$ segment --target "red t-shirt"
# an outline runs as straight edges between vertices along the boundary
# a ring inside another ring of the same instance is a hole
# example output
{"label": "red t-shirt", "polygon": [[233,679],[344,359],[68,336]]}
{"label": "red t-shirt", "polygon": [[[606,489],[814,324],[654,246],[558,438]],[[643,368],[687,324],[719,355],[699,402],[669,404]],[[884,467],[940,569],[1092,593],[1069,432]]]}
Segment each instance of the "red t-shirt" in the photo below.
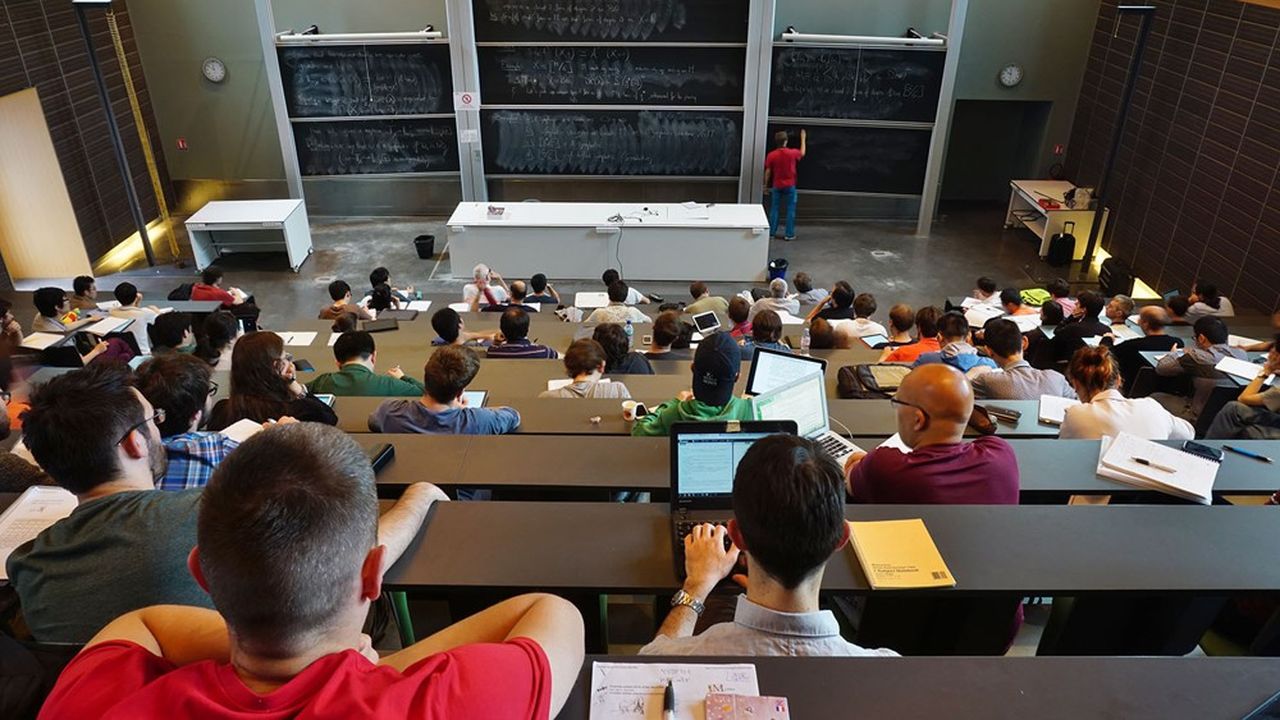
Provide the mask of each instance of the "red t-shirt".
{"label": "red t-shirt", "polygon": [[206,660],[179,668],[130,641],[112,641],[97,645],[77,656],[63,672],[38,716],[42,720],[172,718],[213,718],[225,720],[247,720],[391,718],[421,720],[429,718],[549,718],[551,680],[549,663],[543,650],[532,640],[520,638],[504,643],[470,645],[430,656],[401,672],[373,664],[352,649],[316,660],[285,685],[264,696],[247,689],[230,665]]}
{"label": "red t-shirt", "polygon": [[854,502],[888,504],[1004,504],[1015,505],[1019,503],[1019,470],[1016,455],[1008,442],[993,436],[982,436],[973,441],[950,445],[929,445],[904,455],[899,449],[882,447],[872,450],[849,474]]}
{"label": "red t-shirt", "polygon": [[914,343],[897,347],[887,356],[883,362],[888,363],[914,363],[922,354],[940,351],[940,343],[936,337],[921,339]]}
{"label": "red t-shirt", "polygon": [[797,168],[797,162],[801,159],[802,155],[798,149],[786,147],[780,147],[768,153],[765,160],[765,168],[772,172],[772,188],[787,188],[796,186]]}
{"label": "red t-shirt", "polygon": [[230,292],[217,287],[200,283],[195,283],[192,288],[191,295],[191,301],[203,301],[216,300],[222,302],[223,307],[229,308],[234,305],[235,299]]}

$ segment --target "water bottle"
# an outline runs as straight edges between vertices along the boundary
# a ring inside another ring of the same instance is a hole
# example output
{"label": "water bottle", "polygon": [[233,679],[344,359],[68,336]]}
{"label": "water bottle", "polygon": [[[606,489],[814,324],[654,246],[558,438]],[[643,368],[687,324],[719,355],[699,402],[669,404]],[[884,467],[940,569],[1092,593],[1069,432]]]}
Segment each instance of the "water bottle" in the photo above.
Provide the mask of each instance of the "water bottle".
{"label": "water bottle", "polygon": [[632,347],[634,334],[634,329],[632,321],[628,320],[625,326],[624,331],[627,337],[628,343],[628,348]]}
{"label": "water bottle", "polygon": [[801,334],[800,344],[801,354],[806,356],[810,355],[811,336],[809,327],[804,327]]}

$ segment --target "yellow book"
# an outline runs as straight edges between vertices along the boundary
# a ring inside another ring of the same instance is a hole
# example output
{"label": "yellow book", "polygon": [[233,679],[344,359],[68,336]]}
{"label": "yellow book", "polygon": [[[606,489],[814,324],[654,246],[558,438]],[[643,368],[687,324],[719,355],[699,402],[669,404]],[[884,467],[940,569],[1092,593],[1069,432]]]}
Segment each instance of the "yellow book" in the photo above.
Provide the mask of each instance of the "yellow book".
{"label": "yellow book", "polygon": [[957,584],[943,560],[922,519],[849,522],[851,545],[872,589],[907,589],[953,587]]}

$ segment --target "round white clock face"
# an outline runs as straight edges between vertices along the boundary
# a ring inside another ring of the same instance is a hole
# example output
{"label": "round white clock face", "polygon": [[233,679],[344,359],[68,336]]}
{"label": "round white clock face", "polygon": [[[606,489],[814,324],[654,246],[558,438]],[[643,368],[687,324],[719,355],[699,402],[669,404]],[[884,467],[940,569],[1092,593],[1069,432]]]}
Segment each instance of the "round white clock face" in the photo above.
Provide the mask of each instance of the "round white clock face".
{"label": "round white clock face", "polygon": [[205,78],[211,82],[220,83],[225,80],[227,73],[225,65],[220,59],[211,57],[203,61],[202,68],[202,73]]}
{"label": "round white clock face", "polygon": [[1022,82],[1024,74],[1023,68],[1017,64],[1009,64],[1002,69],[999,74],[999,81],[1003,86],[1011,88],[1016,86]]}

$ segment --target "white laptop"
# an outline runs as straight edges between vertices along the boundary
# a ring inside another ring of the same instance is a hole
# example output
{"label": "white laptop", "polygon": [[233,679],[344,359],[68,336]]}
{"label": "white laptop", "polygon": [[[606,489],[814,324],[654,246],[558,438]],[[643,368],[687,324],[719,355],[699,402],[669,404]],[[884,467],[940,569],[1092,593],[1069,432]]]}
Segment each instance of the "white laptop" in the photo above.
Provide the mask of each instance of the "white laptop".
{"label": "white laptop", "polygon": [[691,316],[698,333],[704,337],[720,329],[721,324],[714,311],[709,311]]}
{"label": "white laptop", "polygon": [[845,438],[830,430],[824,374],[812,373],[753,397],[753,415],[758,420],[770,421],[793,420],[797,426],[797,434],[818,444],[842,466],[851,454],[862,451],[859,447]]}
{"label": "white laptop", "polygon": [[801,377],[812,374],[817,374],[821,377],[825,377],[826,360],[813,357],[794,354],[790,352],[763,348],[756,346],[751,361],[752,363],[745,391],[749,395],[759,395],[789,383]]}

